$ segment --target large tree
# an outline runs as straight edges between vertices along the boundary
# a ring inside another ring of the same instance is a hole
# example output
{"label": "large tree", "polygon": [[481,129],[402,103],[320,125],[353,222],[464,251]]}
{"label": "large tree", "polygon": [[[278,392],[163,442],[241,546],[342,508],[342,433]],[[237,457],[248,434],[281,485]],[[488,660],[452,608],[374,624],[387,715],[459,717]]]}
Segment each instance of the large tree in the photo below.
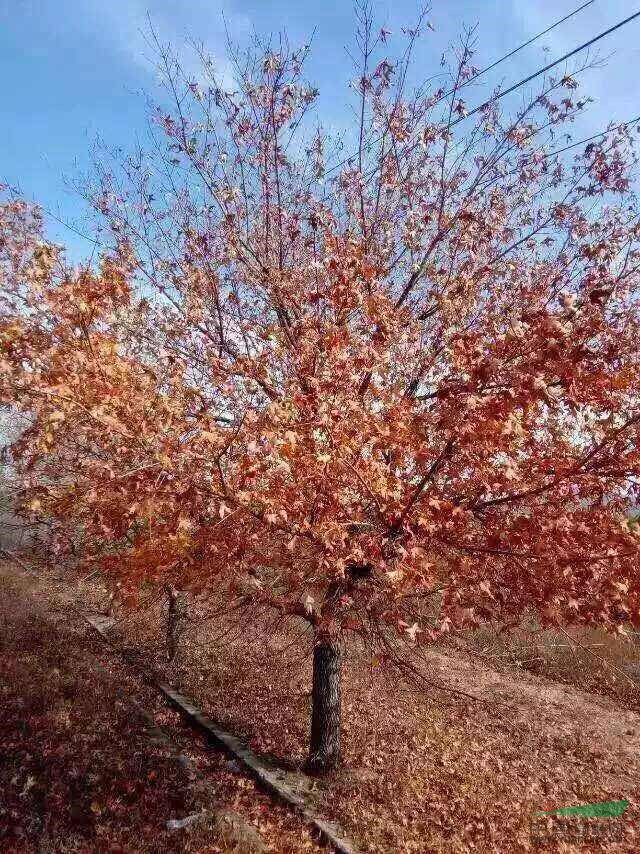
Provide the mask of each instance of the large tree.
{"label": "large tree", "polygon": [[398,63],[388,58],[389,33],[375,34],[367,11],[361,11],[358,28],[357,127],[341,151],[313,120],[318,94],[302,77],[306,50],[291,50],[285,42],[232,55],[236,82],[225,88],[205,56],[199,81],[188,78],[168,50],[158,47],[158,61],[174,106],[155,111],[149,150],[137,150],[118,169],[103,169],[91,199],[113,238],[98,263],[69,270],[55,247],[40,243],[26,261],[10,249],[19,230],[7,225],[17,208],[5,206],[4,291],[2,326],[2,399],[29,414],[29,425],[15,449],[22,466],[25,507],[54,520],[59,545],[82,530],[86,552],[132,589],[145,579],[211,591],[309,622],[314,634],[314,663],[310,766],[324,772],[338,763],[341,649],[348,632],[391,650],[399,640],[413,646],[491,619],[508,625],[533,612],[541,622],[616,624],[640,620],[638,537],[624,524],[640,471],[639,223],[631,188],[632,130],[623,126],[569,151],[560,132],[587,103],[576,98],[576,76],[542,77],[541,87],[510,114],[498,89],[470,116],[463,97],[476,73],[468,40],[460,42],[444,85],[410,88],[410,65],[421,27],[406,31]]}

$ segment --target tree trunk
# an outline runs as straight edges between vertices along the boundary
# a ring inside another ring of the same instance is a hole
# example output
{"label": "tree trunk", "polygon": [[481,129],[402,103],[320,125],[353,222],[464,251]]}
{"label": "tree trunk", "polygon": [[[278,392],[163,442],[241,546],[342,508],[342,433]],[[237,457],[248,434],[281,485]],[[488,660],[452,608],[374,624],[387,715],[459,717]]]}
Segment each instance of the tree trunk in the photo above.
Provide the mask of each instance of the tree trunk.
{"label": "tree trunk", "polygon": [[311,772],[317,774],[326,774],[336,769],[340,761],[341,695],[341,664],[342,654],[338,643],[329,641],[321,641],[314,646],[311,724],[311,735],[308,766]]}
{"label": "tree trunk", "polygon": [[177,653],[179,640],[182,633],[184,621],[186,617],[186,603],[184,594],[167,584],[165,588],[168,599],[168,609],[166,629],[167,653],[168,662],[173,662]]}

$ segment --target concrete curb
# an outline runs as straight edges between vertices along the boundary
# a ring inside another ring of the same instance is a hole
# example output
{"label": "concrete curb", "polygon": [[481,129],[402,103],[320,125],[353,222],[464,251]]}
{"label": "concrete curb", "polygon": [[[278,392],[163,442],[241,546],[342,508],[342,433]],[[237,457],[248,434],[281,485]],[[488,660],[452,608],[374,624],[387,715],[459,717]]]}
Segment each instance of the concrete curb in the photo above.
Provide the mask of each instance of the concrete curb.
{"label": "concrete curb", "polygon": [[[330,846],[339,854],[358,854],[356,847],[344,834],[339,826],[322,818],[296,793],[283,781],[284,773],[270,767],[238,738],[225,730],[203,712],[188,698],[166,683],[157,681],[146,672],[144,677],[177,709],[196,727],[202,731],[215,743],[233,756],[236,761],[249,772],[262,788],[292,808],[316,829],[322,841]],[[86,620],[104,641],[115,651],[120,652],[107,635],[113,621],[103,615],[85,616]],[[134,664],[129,657],[125,656],[129,664]]]}

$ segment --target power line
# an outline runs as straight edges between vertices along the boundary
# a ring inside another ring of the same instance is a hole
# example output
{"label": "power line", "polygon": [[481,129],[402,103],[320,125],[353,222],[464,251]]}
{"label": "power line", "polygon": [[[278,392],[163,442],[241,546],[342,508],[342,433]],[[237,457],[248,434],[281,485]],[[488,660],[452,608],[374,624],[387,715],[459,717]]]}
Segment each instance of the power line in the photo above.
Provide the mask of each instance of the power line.
{"label": "power line", "polygon": [[[538,156],[542,159],[547,159],[582,145],[591,141],[602,137],[633,124],[640,122],[640,114],[635,118],[606,129],[603,131],[562,147],[541,155],[531,155],[525,160],[533,159],[533,157]],[[504,175],[514,174],[520,169],[514,169]]]}
{"label": "power line", "polygon": [[452,127],[498,100],[504,97],[534,79],[538,77],[580,52],[588,48],[598,41],[639,17],[640,17],[640,9],[637,12],[623,20],[549,64],[510,87],[506,90],[497,94],[495,97],[473,109],[464,116],[462,116],[449,126]]}
{"label": "power line", "polygon": [[546,158],[563,152],[611,133],[636,123],[640,122],[640,114],[637,117],[593,135],[563,147],[543,156]]}
{"label": "power line", "polygon": [[[574,16],[587,7],[593,4],[596,0],[589,0],[552,24],[544,30],[539,33],[482,69],[456,89],[446,93],[439,98],[437,103],[457,91],[468,85],[482,75],[493,69],[517,53]],[[325,173],[326,175],[331,174],[357,156],[357,152],[354,153],[330,168]],[[378,141],[383,138],[379,136]]]}
{"label": "power line", "polygon": [[[480,105],[447,126],[451,129],[458,124],[489,105],[507,95],[583,50],[640,16],[640,9],[637,12],[606,30],[543,68],[535,72],[503,92],[498,93],[493,99]],[[417,144],[413,144],[404,153],[405,157],[417,148]],[[559,150],[564,151],[589,140],[584,140]],[[609,131],[605,131],[592,137],[594,138],[604,135]]]}
{"label": "power line", "polygon": [[550,32],[558,26],[571,18],[587,7],[593,4],[596,0],[590,0],[577,8],[510,52],[505,55],[488,66],[479,71],[460,86],[451,90],[443,95],[438,101],[442,100],[453,94],[471,83],[484,74],[492,70],[502,63]]}

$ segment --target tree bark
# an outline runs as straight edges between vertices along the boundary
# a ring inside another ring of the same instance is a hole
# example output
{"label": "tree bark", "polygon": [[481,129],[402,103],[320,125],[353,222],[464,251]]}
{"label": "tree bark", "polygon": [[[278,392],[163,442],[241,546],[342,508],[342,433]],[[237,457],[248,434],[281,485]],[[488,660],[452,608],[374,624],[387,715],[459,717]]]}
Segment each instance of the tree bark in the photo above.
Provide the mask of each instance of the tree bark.
{"label": "tree bark", "polygon": [[168,599],[168,609],[166,629],[167,653],[168,662],[173,662],[177,653],[179,640],[182,633],[184,621],[186,617],[186,603],[184,594],[167,584],[165,588]]}
{"label": "tree bark", "polygon": [[334,641],[327,640],[316,643],[314,648],[311,723],[311,734],[308,767],[311,772],[317,774],[326,774],[336,769],[340,762],[341,698],[341,675],[342,653],[339,645]]}

